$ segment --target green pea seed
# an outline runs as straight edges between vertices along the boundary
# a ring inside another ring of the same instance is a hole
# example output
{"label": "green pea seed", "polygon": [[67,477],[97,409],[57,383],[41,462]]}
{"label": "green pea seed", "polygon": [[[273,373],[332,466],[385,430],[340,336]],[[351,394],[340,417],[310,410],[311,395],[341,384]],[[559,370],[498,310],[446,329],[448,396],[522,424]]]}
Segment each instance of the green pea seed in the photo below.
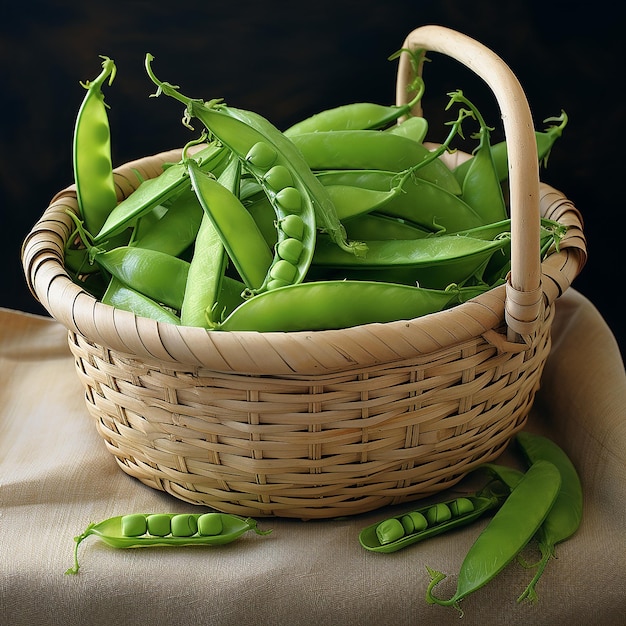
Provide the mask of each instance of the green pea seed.
{"label": "green pea seed", "polygon": [[426,518],[429,525],[434,525],[442,523],[451,519],[452,515],[450,509],[445,503],[439,503],[429,508],[426,512]]}
{"label": "green pea seed", "polygon": [[295,277],[297,272],[297,268],[287,260],[281,259],[272,266],[270,270],[270,277],[273,279],[279,279],[291,283]]}
{"label": "green pea seed", "polygon": [[470,499],[461,497],[452,502],[449,506],[452,516],[455,517],[461,516],[474,511],[474,505]]}
{"label": "green pea seed", "polygon": [[426,529],[428,527],[428,523],[425,517],[421,513],[417,512],[412,512],[402,516],[401,521],[403,527],[406,534],[410,534],[415,532],[419,532]]}
{"label": "green pea seed", "polygon": [[281,219],[279,223],[280,228],[288,237],[300,240],[302,239],[304,232],[304,223],[300,216],[296,215],[289,215]]}
{"label": "green pea seed", "polygon": [[266,173],[264,179],[269,186],[274,190],[278,191],[279,190],[293,185],[293,177],[287,168],[282,165],[275,165]]}
{"label": "green pea seed", "polygon": [[290,286],[292,283],[283,280],[277,279],[270,279],[272,280],[268,281],[267,286],[268,291],[276,289],[280,287]]}
{"label": "green pea seed", "polygon": [[246,160],[256,167],[263,169],[267,169],[273,164],[277,157],[277,154],[274,148],[265,142],[258,142],[252,146],[246,156]]}
{"label": "green pea seed", "polygon": [[221,515],[218,513],[208,513],[200,516],[197,521],[198,534],[205,536],[213,536],[218,535],[222,532],[223,526]]}
{"label": "green pea seed", "polygon": [[396,517],[382,521],[376,528],[376,534],[381,545],[393,542],[403,537],[405,532],[402,524]]}
{"label": "green pea seed", "polygon": [[128,537],[133,537],[140,536],[146,533],[147,527],[146,517],[142,514],[132,514],[123,516],[121,522],[121,527],[123,536]]}
{"label": "green pea seed", "polygon": [[187,514],[181,514],[179,515],[174,515],[171,519],[171,534],[176,537],[188,537],[194,535],[197,531],[197,520],[196,516]]}
{"label": "green pea seed", "polygon": [[300,193],[295,187],[286,187],[277,193],[276,198],[277,201],[280,206],[287,211],[298,212],[301,210],[302,202],[302,198]]}
{"label": "green pea seed", "polygon": [[300,240],[293,238],[289,238],[280,242],[277,247],[278,255],[283,259],[288,261],[293,264],[297,263],[301,255],[304,246]]}
{"label": "green pea seed", "polygon": [[147,517],[147,527],[149,535],[160,536],[162,537],[171,534],[171,526],[170,524],[171,516],[166,514],[152,514]]}

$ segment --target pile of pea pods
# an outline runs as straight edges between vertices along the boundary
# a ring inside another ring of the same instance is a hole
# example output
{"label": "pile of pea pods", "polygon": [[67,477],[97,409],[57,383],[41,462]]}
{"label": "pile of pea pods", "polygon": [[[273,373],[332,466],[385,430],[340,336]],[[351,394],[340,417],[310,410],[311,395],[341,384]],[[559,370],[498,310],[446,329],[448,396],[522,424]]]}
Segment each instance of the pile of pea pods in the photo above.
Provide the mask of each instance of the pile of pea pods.
{"label": "pile of pea pods", "polygon": [[[168,164],[159,176],[142,182],[125,200],[117,201],[111,158],[111,136],[102,88],[113,81],[117,69],[111,58],[103,57],[101,74],[83,85],[88,89],[76,119],[73,148],[78,215],[73,215],[77,230],[65,249],[65,266],[74,280],[106,304],[163,322],[227,331],[288,331],[338,329],[368,323],[411,319],[458,305],[504,282],[510,266],[510,222],[503,190],[508,176],[506,143],[491,143],[490,128],[476,107],[459,91],[451,93],[448,109],[458,108],[457,117],[449,122],[449,132],[435,149],[427,147],[428,120],[410,113],[424,92],[424,80],[416,79],[413,99],[405,106],[389,106],[360,102],[325,110],[282,131],[257,113],[232,107],[219,100],[191,99],[155,76],[151,54],[144,60],[148,76],[157,87],[155,96],[166,95],[184,104],[184,124],[200,126],[202,131],[183,148],[180,162]],[[471,123],[478,144],[469,159],[451,170],[440,157]],[[536,132],[539,162],[544,162],[568,121],[563,112],[544,132]],[[541,226],[541,255],[558,245],[566,227],[544,219]]]}

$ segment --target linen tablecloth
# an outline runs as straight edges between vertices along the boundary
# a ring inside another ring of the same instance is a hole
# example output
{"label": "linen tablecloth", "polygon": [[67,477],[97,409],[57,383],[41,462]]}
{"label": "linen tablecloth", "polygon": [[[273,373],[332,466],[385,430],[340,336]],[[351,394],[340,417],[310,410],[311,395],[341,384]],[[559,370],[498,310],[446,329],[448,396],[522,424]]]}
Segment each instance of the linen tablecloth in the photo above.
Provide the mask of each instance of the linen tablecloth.
{"label": "linen tablecloth", "polygon": [[[550,436],[565,449],[581,475],[585,499],[582,526],[572,538],[557,547],[557,558],[551,561],[537,587],[538,603],[515,603],[533,574],[514,561],[494,580],[462,602],[463,620],[455,608],[428,605],[424,596],[429,579],[426,564],[449,575],[436,589],[440,597],[451,597],[463,557],[489,518],[390,555],[367,552],[358,543],[358,531],[376,521],[417,507],[408,503],[342,519],[315,521],[259,518],[259,528],[274,530],[268,537],[248,533],[232,544],[219,547],[113,549],[92,536],[79,545],[80,572],[75,577],[63,574],[73,563],[74,539],[89,523],[128,513],[207,511],[150,488],[122,472],[96,432],[86,408],[63,326],[51,319],[0,308],[0,623],[9,625],[187,624],[252,625],[368,625],[441,624],[576,625],[626,623],[626,390],[624,366],[614,336],[591,302],[572,289],[557,301],[552,350],[544,371],[541,387],[526,428]],[[435,501],[474,489],[475,476],[436,496]],[[520,464],[511,446],[500,459],[500,463]],[[538,558],[538,550],[530,545],[524,553],[531,560]]]}

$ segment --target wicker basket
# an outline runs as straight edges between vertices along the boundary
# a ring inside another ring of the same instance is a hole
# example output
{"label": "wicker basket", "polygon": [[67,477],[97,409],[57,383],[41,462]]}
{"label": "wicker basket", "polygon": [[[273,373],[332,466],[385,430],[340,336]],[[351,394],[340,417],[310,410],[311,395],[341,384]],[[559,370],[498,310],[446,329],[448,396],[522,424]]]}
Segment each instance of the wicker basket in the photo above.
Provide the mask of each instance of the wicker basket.
{"label": "wicker basket", "polygon": [[[403,47],[422,48],[454,57],[485,79],[498,99],[509,146],[512,231],[512,267],[509,282],[455,308],[413,320],[363,326],[334,331],[277,333],[217,332],[159,323],[100,303],[71,281],[63,266],[63,248],[74,227],[66,211],[78,211],[74,187],[59,192],[23,243],[23,266],[32,292],[52,316],[66,327],[88,408],[103,439],[122,469],[145,484],[186,501],[241,515],[325,518],[361,513],[386,505],[416,500],[451,486],[478,464],[496,458],[526,421],[550,347],[550,332],[555,300],[566,290],[587,260],[579,212],[561,193],[539,182],[532,120],[522,89],[504,62],[482,45],[449,29],[427,26],[411,32]],[[136,169],[146,178],[160,174],[162,164],[180,159],[180,151],[170,151],[126,164],[115,171],[119,198],[127,197],[137,185]],[[570,226],[559,250],[539,264],[539,214]],[[404,58],[398,72],[398,102],[403,101],[412,70]]]}

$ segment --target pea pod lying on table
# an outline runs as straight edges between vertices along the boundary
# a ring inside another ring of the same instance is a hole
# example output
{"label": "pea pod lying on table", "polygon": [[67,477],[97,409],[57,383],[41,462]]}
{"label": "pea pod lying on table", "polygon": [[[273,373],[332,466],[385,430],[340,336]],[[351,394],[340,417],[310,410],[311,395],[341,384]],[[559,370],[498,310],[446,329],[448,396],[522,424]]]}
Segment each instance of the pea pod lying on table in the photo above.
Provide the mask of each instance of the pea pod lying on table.
{"label": "pea pod lying on table", "polygon": [[583,507],[583,496],[581,482],[574,465],[563,450],[554,442],[543,436],[524,431],[517,434],[516,440],[527,462],[531,464],[543,460],[553,463],[559,470],[561,477],[561,486],[555,502],[537,533],[538,542],[542,557],[535,575],[525,590],[518,598],[518,603],[527,598],[531,601],[537,601],[535,587],[549,561],[555,556],[555,545],[567,539],[577,531],[581,523]]}
{"label": "pea pod lying on table", "polygon": [[83,533],[75,538],[74,555],[74,566],[66,571],[66,574],[77,574],[79,569],[77,555],[79,543],[93,534],[109,545],[115,548],[125,548],[167,546],[195,546],[223,545],[232,542],[248,531],[252,530],[259,535],[271,534],[272,530],[262,531],[257,528],[257,522],[251,518],[245,518],[231,514],[213,512],[201,514],[135,514],[113,517],[98,523],[89,525]]}
{"label": "pea pod lying on table", "polygon": [[550,462],[541,460],[532,464],[473,544],[464,559],[458,575],[456,593],[449,599],[439,598],[433,594],[433,588],[447,576],[426,566],[431,579],[426,592],[427,603],[456,607],[463,615],[459,602],[488,583],[510,563],[530,541],[546,518],[556,499],[561,485],[561,476],[559,470]]}
{"label": "pea pod lying on table", "polygon": [[499,481],[493,481],[476,494],[459,497],[435,504],[426,505],[416,510],[389,518],[366,527],[359,533],[359,541],[362,547],[370,551],[384,553],[391,553],[440,534],[469,524],[491,511],[501,507],[509,493],[508,487],[504,487]]}

